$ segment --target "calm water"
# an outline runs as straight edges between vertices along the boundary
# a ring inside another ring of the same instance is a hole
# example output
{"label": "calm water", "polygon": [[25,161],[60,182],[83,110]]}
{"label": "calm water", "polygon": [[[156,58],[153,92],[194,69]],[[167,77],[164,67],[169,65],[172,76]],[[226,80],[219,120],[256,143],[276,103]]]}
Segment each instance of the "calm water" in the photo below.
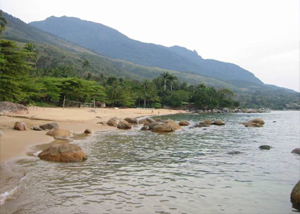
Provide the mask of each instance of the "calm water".
{"label": "calm water", "polygon": [[[164,119],[171,118],[178,121],[182,119],[188,120],[192,125],[206,118],[215,119],[221,119],[227,124],[221,127],[215,126],[191,129],[187,127],[180,131],[166,134],[139,131],[140,127],[129,131],[117,131],[103,132],[87,139],[79,140],[72,142],[80,145],[88,155],[88,161],[81,163],[71,163],[65,164],[42,161],[35,157],[31,157],[1,166],[0,192],[1,214],[8,213],[279,213],[286,214],[295,212],[290,202],[290,192],[300,177],[300,155],[290,154],[293,149],[300,146],[300,117],[299,112],[274,112],[266,114],[222,114],[200,115],[176,115],[163,117]],[[267,124],[262,128],[246,128],[238,122],[251,120],[258,117],[263,118]],[[268,151],[262,151],[257,148],[264,143],[275,147]],[[227,153],[240,150],[241,154],[233,155]]]}

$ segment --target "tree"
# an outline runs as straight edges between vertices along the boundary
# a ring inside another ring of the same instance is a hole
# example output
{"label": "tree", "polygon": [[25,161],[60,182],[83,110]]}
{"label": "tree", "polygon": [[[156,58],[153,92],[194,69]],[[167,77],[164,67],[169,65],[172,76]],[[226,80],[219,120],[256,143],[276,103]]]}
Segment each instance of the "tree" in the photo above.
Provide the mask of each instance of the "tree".
{"label": "tree", "polygon": [[0,34],[1,36],[6,27],[7,23],[6,19],[3,17],[3,12],[4,11],[0,10]]}
{"label": "tree", "polygon": [[169,72],[164,72],[159,76],[163,79],[164,85],[164,91],[166,91],[166,84],[168,79],[170,75]]}
{"label": "tree", "polygon": [[26,89],[31,91],[31,89],[35,86],[29,83],[29,73],[33,68],[33,63],[30,62],[30,58],[32,55],[32,53],[22,49],[20,50],[14,42],[6,40],[0,40],[0,50],[1,48],[0,57],[1,61],[0,74],[0,100],[3,101],[16,101],[16,102],[24,100],[29,97],[29,93],[27,93]]}
{"label": "tree", "polygon": [[173,89],[173,84],[176,83],[174,82],[178,80],[178,77],[172,74],[169,74],[169,76],[167,78],[170,84],[170,90],[172,93]]}

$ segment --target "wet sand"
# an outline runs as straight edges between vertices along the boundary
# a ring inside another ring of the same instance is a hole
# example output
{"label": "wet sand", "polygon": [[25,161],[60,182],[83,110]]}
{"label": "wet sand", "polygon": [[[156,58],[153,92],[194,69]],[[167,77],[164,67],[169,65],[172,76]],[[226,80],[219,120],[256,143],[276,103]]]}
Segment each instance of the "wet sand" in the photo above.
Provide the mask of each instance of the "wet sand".
{"label": "wet sand", "polygon": [[[115,117],[123,119],[129,117],[153,116],[180,113],[184,113],[184,111],[161,109],[157,109],[153,110],[149,109],[135,109],[131,108],[123,109],[117,109],[99,108],[95,109],[87,108],[52,108],[30,107],[28,112],[10,113],[0,117],[0,129],[3,133],[3,135],[0,139],[0,162],[1,164],[14,159],[25,157],[28,150],[31,146],[50,142],[54,139],[46,134],[47,131],[34,131],[30,129],[34,126],[38,126],[42,124],[53,122],[58,122],[60,129],[67,129],[77,134],[83,133],[85,129],[89,128],[93,131],[101,131],[114,129],[116,128],[96,123],[98,122],[102,122],[106,123],[110,118]],[[28,129],[27,131],[21,131],[13,130],[13,125],[18,121],[25,122]]]}

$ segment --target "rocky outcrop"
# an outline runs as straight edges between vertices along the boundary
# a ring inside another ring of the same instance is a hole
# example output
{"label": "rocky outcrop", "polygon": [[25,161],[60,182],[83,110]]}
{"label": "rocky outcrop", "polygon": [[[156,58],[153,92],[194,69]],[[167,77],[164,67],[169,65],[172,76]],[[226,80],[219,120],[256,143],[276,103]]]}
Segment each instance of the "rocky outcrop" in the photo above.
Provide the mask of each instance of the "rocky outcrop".
{"label": "rocky outcrop", "polygon": [[1,112],[4,116],[5,113],[10,113],[26,111],[28,112],[28,110],[26,106],[19,104],[6,101],[2,101],[4,102],[0,102],[0,114]]}
{"label": "rocky outcrop", "polygon": [[300,155],[300,148],[295,148],[294,151],[293,149],[291,153],[294,153]]}
{"label": "rocky outcrop", "polygon": [[91,129],[87,129],[83,132],[86,134],[92,134],[92,130]]}
{"label": "rocky outcrop", "polygon": [[252,120],[251,120],[247,122],[243,122],[239,124],[242,124],[246,127],[262,127],[265,123],[261,118],[257,118]]}
{"label": "rocky outcrop", "polygon": [[149,123],[153,123],[157,122],[155,119],[151,118],[146,118],[146,119]]}
{"label": "rocky outcrop", "polygon": [[140,124],[149,124],[148,120],[145,118],[140,120],[137,122]]}
{"label": "rocky outcrop", "polygon": [[60,162],[77,162],[86,160],[87,158],[86,154],[84,153],[78,145],[76,145],[65,143],[61,143],[63,144],[56,144],[52,145],[48,148],[42,151],[38,156],[40,159],[49,161]]}
{"label": "rocky outcrop", "polygon": [[110,119],[109,119],[107,123],[107,125],[117,127],[118,123],[119,123],[119,119],[115,117]]}
{"label": "rocky outcrop", "polygon": [[222,120],[218,119],[214,121],[213,124],[213,125],[217,125],[222,126],[220,125],[225,125],[225,124]]}
{"label": "rocky outcrop", "polygon": [[260,148],[258,149],[265,150],[270,150],[272,147],[268,145],[262,145],[258,147]]}
{"label": "rocky outcrop", "polygon": [[71,137],[71,134],[69,130],[59,129],[55,129],[48,131],[46,134],[55,138],[59,138],[59,139],[63,138],[67,138]]}
{"label": "rocky outcrop", "polygon": [[39,127],[44,130],[50,130],[59,128],[58,124],[54,122],[55,123],[49,123],[41,125]]}
{"label": "rocky outcrop", "polygon": [[128,122],[129,123],[133,124],[137,124],[138,122],[136,118],[125,118],[124,120]]}
{"label": "rocky outcrop", "polygon": [[149,130],[151,130],[157,125],[161,124],[163,123],[153,122],[155,123],[151,123],[147,125],[143,125],[146,126],[150,127],[149,128]]}
{"label": "rocky outcrop", "polygon": [[291,193],[291,194],[290,198],[294,208],[298,210],[299,212],[300,210],[300,179],[293,189]]}
{"label": "rocky outcrop", "polygon": [[20,131],[26,131],[27,129],[27,127],[25,123],[23,122],[16,122],[14,126],[14,129]]}
{"label": "rocky outcrop", "polygon": [[188,126],[189,124],[187,121],[183,120],[182,119],[179,123],[180,126]]}
{"label": "rocky outcrop", "polygon": [[132,128],[130,124],[126,121],[124,120],[120,120],[117,126],[118,129],[131,129]]}

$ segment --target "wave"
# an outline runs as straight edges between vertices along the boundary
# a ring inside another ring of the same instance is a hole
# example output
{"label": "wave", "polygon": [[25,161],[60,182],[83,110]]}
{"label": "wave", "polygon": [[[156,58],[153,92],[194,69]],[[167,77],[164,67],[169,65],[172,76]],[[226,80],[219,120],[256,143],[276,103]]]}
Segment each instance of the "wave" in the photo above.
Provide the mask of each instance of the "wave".
{"label": "wave", "polygon": [[18,186],[16,186],[12,189],[9,191],[3,192],[5,193],[0,194],[0,206],[2,206],[4,204],[6,200],[12,197],[19,189],[21,185],[23,180],[26,178],[27,174],[25,174],[20,180],[17,185]]}

